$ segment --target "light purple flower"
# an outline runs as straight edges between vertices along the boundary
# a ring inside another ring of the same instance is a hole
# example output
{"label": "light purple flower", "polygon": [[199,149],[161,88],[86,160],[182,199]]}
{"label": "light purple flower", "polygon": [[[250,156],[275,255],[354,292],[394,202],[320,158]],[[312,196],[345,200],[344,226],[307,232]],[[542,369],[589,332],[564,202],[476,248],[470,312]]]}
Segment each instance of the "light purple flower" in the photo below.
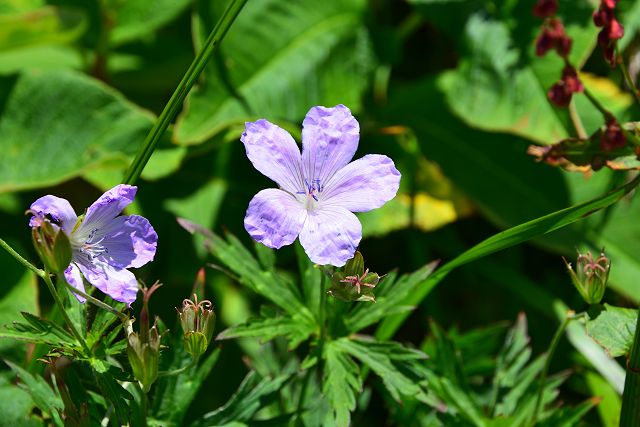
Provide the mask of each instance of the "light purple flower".
{"label": "light purple flower", "polygon": [[315,263],[342,266],[353,257],[362,236],[361,224],[352,212],[364,212],[380,207],[395,196],[399,187],[400,174],[389,156],[370,154],[350,163],[356,151],[359,140],[359,124],[346,106],[339,105],[332,108],[318,106],[310,109],[303,122],[302,138],[303,146],[302,153],[289,133],[264,119],[251,123],[247,123],[241,139],[245,146],[248,157],[256,169],[279,185],[280,189],[265,189],[256,194],[250,203],[244,221],[245,228],[252,238],[271,248],[278,248],[293,243],[298,236],[309,258]]}
{"label": "light purple flower", "polygon": [[[79,218],[67,200],[51,195],[41,197],[31,205],[30,210],[34,215],[30,220],[30,227],[36,227],[45,219],[60,227],[68,235],[72,248],[72,262],[64,273],[66,280],[74,287],[84,292],[83,276],[90,283],[115,300],[131,304],[136,298],[138,284],[134,275],[127,269],[140,267],[153,259],[156,251],[157,234],[146,218],[137,215],[119,216],[123,209],[133,201],[138,187],[127,185],[118,185],[106,192],[88,208],[85,214]],[[83,298],[76,296],[83,303]]]}

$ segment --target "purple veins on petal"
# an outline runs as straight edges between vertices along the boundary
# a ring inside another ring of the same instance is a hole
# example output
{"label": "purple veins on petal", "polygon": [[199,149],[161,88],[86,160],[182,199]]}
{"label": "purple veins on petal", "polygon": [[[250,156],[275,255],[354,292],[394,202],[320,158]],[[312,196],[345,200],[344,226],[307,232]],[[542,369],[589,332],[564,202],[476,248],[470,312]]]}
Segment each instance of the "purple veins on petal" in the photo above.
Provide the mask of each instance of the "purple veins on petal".
{"label": "purple veins on petal", "polygon": [[47,217],[51,219],[53,223],[61,227],[66,234],[69,234],[77,222],[77,216],[70,204],[66,199],[61,198],[51,195],[47,195],[38,199],[30,205],[30,210],[35,214],[30,219],[29,225],[32,227],[38,226],[40,221]]}
{"label": "purple veins on petal", "polygon": [[[73,263],[71,263],[68,268],[64,271],[64,275],[67,282],[75,288],[82,292],[85,292],[85,289],[82,277],[80,271],[77,266]],[[73,294],[79,302],[83,303],[87,300],[81,296],[77,294],[73,293]]]}
{"label": "purple veins on petal", "polygon": [[114,218],[103,230],[103,236],[102,244],[106,250],[102,256],[106,259],[109,264],[122,268],[140,267],[153,260],[155,255],[157,244],[157,235],[154,229],[146,218],[136,215],[122,216]]}
{"label": "purple veins on petal", "polygon": [[249,204],[244,221],[245,228],[253,239],[269,247],[276,249],[294,242],[303,226],[307,213],[301,204],[290,194],[278,189],[265,189],[256,194]]}
{"label": "purple veins on petal", "polygon": [[101,261],[88,262],[80,259],[76,264],[87,281],[115,300],[123,302],[129,305],[135,301],[138,290],[138,285],[137,280],[133,274],[129,270],[113,266]]}
{"label": "purple veins on petal", "polygon": [[123,184],[120,184],[109,190],[101,196],[88,208],[82,223],[81,227],[88,228],[99,228],[103,227],[121,213],[133,200],[137,191],[137,187]]}

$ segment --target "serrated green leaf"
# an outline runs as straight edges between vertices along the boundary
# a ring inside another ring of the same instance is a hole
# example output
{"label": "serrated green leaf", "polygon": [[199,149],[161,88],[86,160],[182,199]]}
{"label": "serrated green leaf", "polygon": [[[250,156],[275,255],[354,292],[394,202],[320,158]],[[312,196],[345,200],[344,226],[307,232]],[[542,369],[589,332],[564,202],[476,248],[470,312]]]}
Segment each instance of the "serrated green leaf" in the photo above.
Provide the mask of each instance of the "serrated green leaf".
{"label": "serrated green leaf", "polygon": [[245,337],[250,337],[259,338],[261,342],[269,341],[279,336],[287,337],[289,350],[293,350],[303,341],[316,329],[307,323],[300,321],[297,317],[279,316],[280,317],[256,318],[252,318],[243,324],[230,327],[219,334],[215,339],[220,340]]}
{"label": "serrated green leaf", "polygon": [[565,407],[556,411],[546,419],[538,424],[541,427],[571,427],[576,425],[584,416],[588,412],[599,403],[600,399],[598,398],[592,398],[574,407]]}
{"label": "serrated green leaf", "polygon": [[[0,334],[4,331],[6,325],[10,325],[20,314],[23,311],[38,313],[39,309],[38,300],[38,288],[35,274],[30,271],[26,271],[18,281],[4,297],[0,301]],[[24,348],[24,344],[6,339],[0,340],[0,352],[5,353],[11,350],[20,347]]]}
{"label": "serrated green leaf", "polygon": [[121,158],[136,151],[137,146],[151,126],[153,116],[125,100],[123,96],[99,81],[73,71],[52,71],[45,73],[33,71],[22,74],[11,92],[0,121],[0,133],[4,136],[0,142],[0,150],[3,154],[3,161],[0,167],[0,192],[54,185],[70,178],[80,175],[83,171],[108,159]]}
{"label": "serrated green leaf", "polygon": [[130,418],[131,410],[130,406],[126,401],[132,401],[133,397],[128,391],[123,388],[110,372],[100,372],[94,371],[94,377],[103,397],[113,406],[116,418],[121,425],[127,424]]}
{"label": "serrated green leaf", "polygon": [[59,396],[55,393],[46,381],[42,377],[33,375],[21,367],[5,359],[5,363],[19,376],[24,388],[31,396],[37,407],[44,412],[49,414],[56,425],[62,427],[64,424],[60,418],[60,414],[64,409],[63,403]]}
{"label": "serrated green leaf", "polygon": [[11,383],[10,379],[13,375],[6,370],[0,377],[0,413],[3,417],[0,421],[0,426],[7,427],[15,426],[26,427],[40,427],[44,426],[43,420],[38,419],[32,412],[34,404],[33,400],[28,392],[16,385]]}
{"label": "serrated green leaf", "polygon": [[[297,123],[311,106],[345,104],[357,112],[373,61],[367,33],[362,24],[366,2],[359,0],[346,0],[338,2],[318,2],[311,0],[284,3],[278,0],[264,0],[257,2],[249,2],[225,38],[216,64],[207,70],[204,85],[190,95],[186,109],[178,120],[175,137],[180,144],[196,144],[204,141],[231,124],[268,116],[269,120],[284,119]],[[213,2],[214,16],[223,10],[224,2]]]}
{"label": "serrated green leaf", "polygon": [[362,381],[359,375],[359,370],[357,364],[352,360],[351,356],[342,351],[334,342],[328,342],[323,349],[323,358],[325,362],[325,366],[323,372],[323,392],[326,398],[333,409],[335,418],[335,424],[340,427],[346,427],[350,425],[351,418],[350,413],[356,408],[356,396],[362,389]]}
{"label": "serrated green leaf", "polygon": [[74,337],[59,326],[45,319],[40,318],[32,314],[25,312],[21,312],[22,316],[26,319],[28,323],[22,323],[14,321],[12,325],[7,325],[2,329],[0,329],[0,337],[5,338],[10,338],[40,343],[50,344],[56,346],[69,346],[74,347],[78,345]]}
{"label": "serrated green leaf", "polygon": [[406,376],[412,371],[411,365],[423,360],[427,357],[424,353],[404,347],[400,344],[395,342],[381,342],[357,339],[340,338],[332,344],[338,349],[349,354],[367,365],[382,379],[387,390],[396,401],[401,401],[403,396],[410,396],[415,398],[426,397],[426,394],[417,382],[418,378]]}
{"label": "serrated green leaf", "polygon": [[396,282],[392,281],[393,277],[387,277],[383,278],[376,288],[375,295],[376,300],[375,304],[356,304],[351,311],[345,318],[345,324],[350,332],[356,332],[392,314],[398,313],[398,310],[406,311],[406,308],[402,306],[403,301],[413,293],[417,287],[425,281],[440,262],[436,261],[426,265],[412,273],[401,276]]}
{"label": "serrated green leaf", "polygon": [[290,375],[282,375],[272,378],[266,377],[261,379],[255,371],[251,371],[247,375],[237,390],[227,403],[217,410],[204,415],[189,426],[194,427],[205,427],[222,425],[233,422],[246,422],[250,421],[256,412],[265,406],[278,395],[281,388],[290,378]]}
{"label": "serrated green leaf", "polygon": [[602,346],[610,357],[617,357],[625,355],[629,353],[633,342],[638,315],[638,310],[612,306],[608,304],[604,304],[604,309],[594,318],[590,318],[586,323],[586,328],[587,334],[591,337],[601,346]]}

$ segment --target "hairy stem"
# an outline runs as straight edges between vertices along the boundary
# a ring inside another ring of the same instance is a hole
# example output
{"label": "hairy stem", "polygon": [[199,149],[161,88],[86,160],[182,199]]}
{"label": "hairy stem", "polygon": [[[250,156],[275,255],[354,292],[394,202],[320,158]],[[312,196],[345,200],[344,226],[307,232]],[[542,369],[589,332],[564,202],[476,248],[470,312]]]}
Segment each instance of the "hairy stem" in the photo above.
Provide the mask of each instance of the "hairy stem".
{"label": "hairy stem", "polygon": [[139,177],[162,136],[179,111],[187,95],[208,62],[214,50],[220,43],[245,4],[248,0],[232,0],[222,16],[206,40],[203,48],[197,55],[179,84],[145,140],[125,176],[123,180],[124,184],[133,184]]}
{"label": "hairy stem", "polygon": [[622,406],[620,420],[620,426],[625,427],[640,426],[640,310],[639,310],[634,339],[627,365],[625,382],[622,400]]}
{"label": "hairy stem", "polygon": [[100,308],[110,312],[116,315],[120,320],[124,320],[129,319],[127,315],[115,309],[107,304],[84,292],[77,289],[70,284],[65,280],[60,280],[68,289],[75,294],[83,298],[90,303],[95,305]]}
{"label": "hairy stem", "polygon": [[0,238],[0,246],[3,248],[19,262],[28,269],[36,274],[40,277],[44,278],[45,274],[44,270],[39,269],[32,264],[15,251],[10,245]]}

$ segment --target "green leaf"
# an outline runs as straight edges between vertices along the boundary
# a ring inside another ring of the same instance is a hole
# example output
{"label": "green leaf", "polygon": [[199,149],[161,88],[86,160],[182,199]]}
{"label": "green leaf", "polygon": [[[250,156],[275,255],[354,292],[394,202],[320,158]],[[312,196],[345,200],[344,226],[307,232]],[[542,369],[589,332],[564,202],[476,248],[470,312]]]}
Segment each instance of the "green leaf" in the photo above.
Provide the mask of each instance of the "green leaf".
{"label": "green leaf", "polygon": [[[216,349],[208,355],[204,361],[198,366],[194,366],[185,372],[178,375],[161,377],[156,385],[156,392],[154,393],[155,407],[155,418],[168,421],[176,425],[182,425],[184,416],[195,398],[202,385],[209,375],[216,364],[220,354],[220,349]],[[178,358],[184,364],[184,358]]]}
{"label": "green leaf", "polygon": [[[366,3],[362,0],[351,0],[324,2],[305,0],[284,3],[278,0],[262,0],[248,3],[226,37],[217,60],[206,72],[206,79],[201,87],[190,95],[186,109],[178,120],[175,136],[180,144],[195,144],[203,142],[231,124],[266,116],[270,120],[285,119],[297,123],[312,105],[334,105],[342,102],[357,112],[372,64],[372,56],[367,33],[362,24]],[[215,17],[223,10],[224,2],[212,2]]]}
{"label": "green leaf", "polygon": [[[0,301],[0,335],[6,326],[19,317],[20,313],[24,311],[38,313],[39,311],[37,277],[30,271],[26,271],[19,280]],[[20,349],[24,350],[24,344],[10,340],[4,339],[0,341],[0,351],[5,354],[11,350]]]}
{"label": "green leaf", "polygon": [[192,0],[128,0],[126,1],[109,1],[105,2],[108,10],[103,13],[108,13],[115,25],[110,29],[109,40],[112,45],[117,45],[132,41],[139,38],[152,35],[152,33],[175,18],[187,8]]}
{"label": "green leaf", "polygon": [[576,425],[584,416],[588,412],[594,407],[599,404],[600,399],[594,397],[574,407],[564,407],[554,412],[550,417],[539,423],[540,427],[571,427]]}
{"label": "green leaf", "polygon": [[117,92],[98,81],[78,73],[67,71],[54,71],[43,73],[36,71],[22,74],[10,95],[0,121],[0,133],[4,136],[0,142],[0,151],[4,152],[0,176],[0,192],[54,185],[70,178],[80,175],[83,171],[108,159],[116,159],[135,152],[137,146],[151,126],[152,116],[127,101]]}
{"label": "green leaf", "polygon": [[638,310],[612,306],[608,304],[604,304],[604,309],[586,322],[586,332],[591,337],[601,346],[605,349],[606,353],[611,357],[616,357],[627,355],[630,351],[633,342],[638,315]]}
{"label": "green leaf", "polygon": [[60,44],[69,43],[81,36],[87,26],[87,18],[77,10],[73,9],[50,6],[45,6],[38,9],[6,14],[2,14],[0,9],[0,51],[8,50],[36,44]]}
{"label": "green leaf", "polygon": [[361,392],[362,388],[362,381],[359,375],[359,370],[357,365],[348,354],[344,352],[333,342],[329,342],[324,346],[323,353],[323,358],[325,362],[323,384],[323,391],[324,395],[333,409],[335,418],[335,424],[340,427],[345,427],[350,425],[351,418],[350,413],[355,409],[357,393]]}
{"label": "green leaf", "polygon": [[251,371],[247,375],[236,392],[227,403],[215,411],[206,414],[191,424],[190,427],[205,427],[222,425],[233,422],[247,422],[251,420],[255,413],[276,398],[281,389],[291,376],[289,375],[282,375],[272,378],[266,377],[261,379],[255,371]]}
{"label": "green leaf", "polygon": [[407,311],[407,306],[403,307],[403,303],[431,274],[438,264],[438,260],[424,266],[413,273],[401,276],[397,281],[393,282],[393,276],[384,278],[377,286],[375,292],[376,304],[356,304],[349,314],[345,317],[345,323],[350,332],[356,332],[388,316],[403,311]]}
{"label": "green leaf", "polygon": [[590,394],[598,397],[602,399],[597,407],[601,422],[603,427],[618,427],[620,422],[621,402],[621,398],[612,386],[607,380],[600,375],[592,371],[587,371],[584,376],[590,390]]}
{"label": "green leaf", "polygon": [[[452,270],[457,267],[503,249],[510,247],[538,236],[552,232],[581,219],[585,216],[611,205],[619,200],[640,183],[640,178],[636,178],[628,183],[602,196],[587,202],[570,207],[561,210],[519,225],[494,235],[473,247],[446,264],[428,278],[404,303],[417,304],[428,294],[430,290]],[[392,336],[407,315],[401,314],[387,319],[382,323],[376,335],[380,339],[387,339]]]}
{"label": "green leaf", "polygon": [[409,396],[420,399],[427,399],[426,394],[417,382],[421,378],[416,375],[412,366],[428,357],[422,352],[404,347],[400,344],[395,342],[381,342],[359,339],[340,338],[332,344],[338,349],[349,354],[369,366],[382,380],[387,390],[396,401],[401,402],[403,397]]}
{"label": "green leaf", "polygon": [[10,338],[32,342],[49,344],[56,346],[65,346],[76,347],[78,344],[73,336],[57,325],[47,320],[26,312],[21,312],[22,316],[26,319],[28,323],[22,323],[15,321],[10,325],[6,325],[4,329],[0,329],[0,337],[5,338]]}
{"label": "green leaf", "polygon": [[202,234],[205,238],[205,245],[215,257],[234,273],[239,276],[239,281],[253,291],[258,293],[274,303],[300,322],[304,322],[310,327],[315,327],[315,318],[308,308],[303,305],[299,291],[295,285],[273,271],[265,270],[235,236],[229,234],[226,241],[205,228],[179,217],[178,222],[188,231],[193,234]]}
{"label": "green leaf", "polygon": [[27,391],[11,383],[9,377],[13,375],[5,371],[0,377],[0,413],[3,417],[0,421],[0,425],[5,426],[37,427],[44,426],[43,421],[37,418],[32,412],[34,404],[33,400]]}
{"label": "green leaf", "polygon": [[62,426],[64,425],[60,417],[60,412],[64,410],[64,406],[61,399],[52,389],[43,377],[33,375],[21,367],[9,361],[5,360],[5,362],[19,377],[22,383],[22,387],[30,394],[37,407],[44,412],[50,415],[57,426]]}
{"label": "green leaf", "polygon": [[306,340],[315,329],[315,325],[310,325],[288,316],[277,316],[279,317],[255,318],[250,318],[246,323],[230,327],[219,334],[215,339],[220,340],[245,337],[259,338],[261,342],[267,342],[279,336],[285,336],[288,341],[288,348],[291,350],[295,349],[302,341]]}
{"label": "green leaf", "polygon": [[115,417],[120,425],[126,424],[130,418],[131,409],[127,401],[132,401],[133,397],[128,391],[123,388],[110,372],[101,372],[93,371],[94,377],[103,397],[112,405],[114,409]]}

